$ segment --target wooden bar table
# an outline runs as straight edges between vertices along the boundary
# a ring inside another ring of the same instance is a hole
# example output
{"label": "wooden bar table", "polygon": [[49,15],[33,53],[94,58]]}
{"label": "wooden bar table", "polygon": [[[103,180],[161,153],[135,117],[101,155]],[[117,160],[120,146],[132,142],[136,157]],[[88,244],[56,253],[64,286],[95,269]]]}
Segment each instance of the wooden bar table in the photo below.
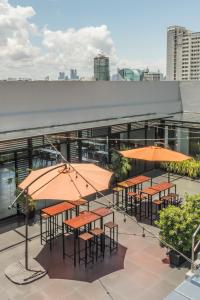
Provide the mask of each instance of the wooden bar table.
{"label": "wooden bar table", "polygon": [[[148,197],[148,218],[150,213],[151,226],[152,224],[152,197],[157,194],[160,193],[151,187],[149,187],[144,189],[140,192],[140,196],[142,194],[146,194]],[[141,207],[142,203],[141,202],[142,202],[140,198],[140,219],[141,221]]]}
{"label": "wooden bar table", "polygon": [[113,223],[114,221],[114,211],[113,211],[110,209],[105,207],[102,207],[98,208],[94,210],[92,210],[92,212],[99,216],[101,219],[100,218],[101,225],[101,229],[103,229],[103,218],[109,215],[112,215]]}
{"label": "wooden bar table", "polygon": [[65,220],[63,223],[62,229],[63,243],[63,259],[65,256],[65,250],[64,231],[64,226],[70,227],[74,234],[74,266],[76,266],[76,242],[78,235],[78,230],[82,227],[88,225],[97,220],[100,219],[100,216],[92,212],[88,211],[85,211],[80,214],[80,215],[68,220]]}
{"label": "wooden bar table", "polygon": [[[62,218],[62,223],[63,221],[63,213],[67,213],[67,218],[68,216],[68,211],[70,211],[76,207],[72,204],[67,202],[63,202],[61,203],[44,208],[40,210],[40,225],[41,241],[41,245],[42,243],[43,238],[42,221],[42,215],[46,215],[49,219],[49,223],[50,239],[49,238],[50,246],[50,251],[52,248],[52,235],[54,239],[54,233],[56,233],[60,228],[62,231],[62,226],[63,225],[59,226],[58,221],[58,215],[61,214]],[[45,241],[47,242],[47,231],[46,233],[46,237]],[[53,224],[53,229],[52,226],[52,222]],[[53,230],[53,235],[52,232],[52,228]]]}
{"label": "wooden bar table", "polygon": [[[161,183],[154,185],[141,191],[141,194],[147,194],[148,196],[148,218],[149,216],[149,212],[150,214],[151,226],[152,224],[152,219],[153,215],[152,206],[152,197],[157,194],[159,194],[159,200],[161,196],[161,193],[166,191],[166,190],[170,191],[171,188],[175,188],[175,194],[176,192],[176,185],[172,183],[166,182],[161,182]],[[141,200],[140,202],[140,221],[141,219]]]}
{"label": "wooden bar table", "polygon": [[150,182],[151,186],[152,184],[152,178],[143,175],[139,175],[139,176],[134,177],[122,182],[118,183],[118,186],[123,187],[125,190],[125,208],[127,211],[128,194],[127,195],[129,188],[134,188],[135,193],[136,191],[137,186],[141,184],[141,189],[143,184],[143,183],[151,181]]}
{"label": "wooden bar table", "polygon": [[71,201],[67,201],[70,203],[74,205],[76,209],[76,216],[78,216],[80,211],[80,206],[85,205],[87,204],[87,208],[89,211],[89,201],[88,201],[84,199],[77,199],[79,200]]}

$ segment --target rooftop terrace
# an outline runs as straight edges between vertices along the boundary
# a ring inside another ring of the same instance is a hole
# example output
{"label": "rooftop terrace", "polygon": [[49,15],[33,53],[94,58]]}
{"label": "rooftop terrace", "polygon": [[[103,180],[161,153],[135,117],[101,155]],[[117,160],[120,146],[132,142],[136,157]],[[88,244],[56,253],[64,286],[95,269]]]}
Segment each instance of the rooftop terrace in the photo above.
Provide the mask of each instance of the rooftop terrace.
{"label": "rooftop terrace", "polygon": [[[41,279],[29,285],[20,286],[12,284],[3,274],[4,270],[9,264],[18,260],[24,256],[24,226],[16,223],[12,222],[12,229],[5,223],[1,223],[0,246],[1,244],[0,267],[1,271],[0,278],[0,285],[1,299],[63,299],[73,300],[76,299],[102,299],[127,300],[134,299],[138,300],[147,299],[161,300],[165,297],[181,283],[184,279],[187,268],[185,265],[178,269],[170,267],[166,260],[166,249],[159,246],[159,242],[153,235],[146,233],[146,237],[142,237],[142,230],[137,224],[128,218],[124,224],[124,214],[116,212],[116,221],[119,225],[119,248],[118,253],[106,258],[102,262],[100,261],[85,272],[84,266],[74,269],[72,261],[67,257],[63,264],[61,245],[61,240],[56,240],[54,244],[52,253],[50,255],[49,246],[41,246],[39,236],[39,225],[37,222],[29,226],[30,236],[29,246],[30,250],[30,255],[37,258],[42,265],[48,270],[48,275]],[[199,192],[199,182],[186,179],[175,175],[172,179],[177,185],[177,190],[182,196],[186,191],[192,194]],[[167,174],[155,172],[147,174],[154,177],[153,182],[159,182],[166,180]],[[145,224],[146,228],[157,234],[157,230],[155,227]],[[99,198],[99,204],[93,203],[92,208],[98,207],[106,201]]]}

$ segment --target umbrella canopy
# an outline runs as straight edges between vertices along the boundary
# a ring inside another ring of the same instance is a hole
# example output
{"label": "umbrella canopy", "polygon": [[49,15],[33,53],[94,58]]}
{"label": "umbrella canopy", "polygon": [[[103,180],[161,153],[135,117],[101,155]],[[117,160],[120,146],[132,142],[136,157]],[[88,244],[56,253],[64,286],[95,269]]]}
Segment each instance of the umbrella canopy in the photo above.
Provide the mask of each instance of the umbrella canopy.
{"label": "umbrella canopy", "polygon": [[109,188],[111,178],[113,173],[90,163],[76,164],[75,163],[70,165],[66,163],[62,163],[53,166],[33,171],[20,183],[19,188],[22,189],[28,188],[28,195],[34,200],[45,200],[45,199],[74,201],[99,191],[105,190]]}
{"label": "umbrella canopy", "polygon": [[130,150],[120,151],[119,152],[122,156],[133,159],[137,159],[149,161],[154,161],[173,162],[180,162],[186,160],[192,159],[191,157],[175,151],[160,147],[156,146],[150,146],[146,147],[140,148]]}

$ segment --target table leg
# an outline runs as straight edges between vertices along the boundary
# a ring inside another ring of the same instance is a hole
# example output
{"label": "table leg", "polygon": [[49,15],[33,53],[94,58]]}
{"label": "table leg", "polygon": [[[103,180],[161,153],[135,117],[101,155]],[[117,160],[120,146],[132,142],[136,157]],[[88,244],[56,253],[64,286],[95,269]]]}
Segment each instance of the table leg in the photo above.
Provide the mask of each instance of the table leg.
{"label": "table leg", "polygon": [[151,226],[152,224],[153,214],[152,207],[153,209],[152,205],[153,207],[152,202],[152,196],[151,195],[150,200],[151,214]]}
{"label": "table leg", "polygon": [[42,214],[40,209],[40,236],[41,246],[42,244],[42,234],[43,236],[42,227]]}
{"label": "table leg", "polygon": [[76,241],[77,235],[77,231],[78,230],[74,229],[74,265],[76,268]]}
{"label": "table leg", "polygon": [[64,223],[62,223],[62,233],[63,247],[63,260],[65,257],[65,245],[64,232]]}
{"label": "table leg", "polygon": [[100,222],[100,226],[102,230],[103,228],[103,217],[101,217]]}
{"label": "table leg", "polygon": [[52,240],[51,242],[52,236],[52,231],[51,233],[52,225],[52,218],[50,215],[49,219],[50,223],[50,250],[52,250]]}
{"label": "table leg", "polygon": [[77,204],[76,209],[76,216],[80,215],[79,214],[79,206]]}
{"label": "table leg", "polygon": [[125,210],[127,213],[127,209],[128,197],[128,190],[126,187],[125,192]]}

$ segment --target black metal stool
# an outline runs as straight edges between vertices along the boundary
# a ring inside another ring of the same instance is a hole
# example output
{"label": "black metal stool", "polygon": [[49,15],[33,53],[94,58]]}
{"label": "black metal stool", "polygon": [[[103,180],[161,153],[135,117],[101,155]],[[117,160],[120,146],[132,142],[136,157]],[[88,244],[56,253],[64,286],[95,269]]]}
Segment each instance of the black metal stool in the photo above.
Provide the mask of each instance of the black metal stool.
{"label": "black metal stool", "polygon": [[[85,269],[90,262],[94,263],[94,248],[93,250],[94,245],[93,240],[94,236],[91,234],[87,232],[80,234],[78,238],[78,247],[79,263],[79,265],[82,260],[85,264]],[[82,251],[80,245],[81,241],[82,242],[84,243],[84,247],[83,252],[84,250],[84,255],[82,258],[81,253]]]}
{"label": "black metal stool", "polygon": [[120,194],[121,192],[122,203],[123,205],[124,199],[123,195],[124,191],[124,188],[120,187],[114,187],[112,191],[113,191],[113,205],[115,205],[115,195],[116,197],[116,204],[117,208],[119,206],[119,202]]}
{"label": "black metal stool", "polygon": [[108,222],[104,224],[104,231],[106,234],[106,228],[109,229],[109,234],[108,239],[109,237],[109,241],[110,255],[113,250],[118,249],[118,224],[116,224],[113,222]]}
{"label": "black metal stool", "polygon": [[[95,252],[96,256],[96,262],[98,258],[101,254],[102,255],[104,259],[105,247],[105,237],[104,230],[100,228],[93,228],[95,229],[91,229],[90,232],[94,237],[94,242],[96,253]],[[99,247],[100,249],[100,254],[99,251]]]}
{"label": "black metal stool", "polygon": [[162,200],[157,200],[159,199],[155,200],[154,199],[153,204],[156,208],[156,218],[158,218],[159,214],[159,212],[162,208],[162,204],[163,206],[164,204]]}
{"label": "black metal stool", "polygon": [[[41,244],[42,244],[43,240],[46,244],[51,237],[50,236],[51,233],[50,232],[50,216],[48,214],[42,213],[40,216],[40,222],[41,238]],[[45,224],[45,231],[42,230],[42,225],[43,221]]]}

